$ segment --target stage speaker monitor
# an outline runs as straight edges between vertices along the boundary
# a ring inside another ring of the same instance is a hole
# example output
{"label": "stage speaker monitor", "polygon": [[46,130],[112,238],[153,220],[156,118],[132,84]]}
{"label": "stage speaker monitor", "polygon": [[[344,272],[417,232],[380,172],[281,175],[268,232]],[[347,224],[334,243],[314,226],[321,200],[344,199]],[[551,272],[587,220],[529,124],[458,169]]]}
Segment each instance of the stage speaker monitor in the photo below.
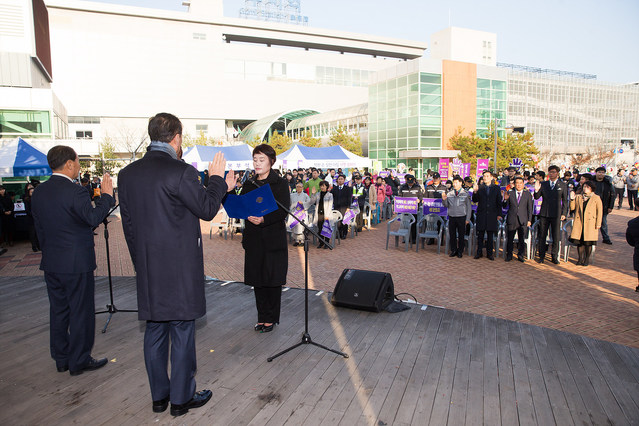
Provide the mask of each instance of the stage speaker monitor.
{"label": "stage speaker monitor", "polygon": [[345,269],[341,275],[335,287],[331,300],[332,305],[356,309],[379,312],[386,308],[393,301],[394,295],[394,286],[390,273],[350,269]]}

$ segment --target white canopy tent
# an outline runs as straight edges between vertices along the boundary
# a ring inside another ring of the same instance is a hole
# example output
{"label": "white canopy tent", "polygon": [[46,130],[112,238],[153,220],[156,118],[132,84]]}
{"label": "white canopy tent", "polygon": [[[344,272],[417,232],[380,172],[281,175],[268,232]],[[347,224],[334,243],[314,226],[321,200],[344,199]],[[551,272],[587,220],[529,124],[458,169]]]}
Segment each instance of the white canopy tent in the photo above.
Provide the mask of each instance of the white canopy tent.
{"label": "white canopy tent", "polygon": [[301,145],[295,145],[288,150],[282,153],[278,157],[278,162],[281,161],[281,165],[285,169],[314,167],[323,169],[330,168],[352,168],[356,167],[359,169],[366,167],[370,168],[372,164],[371,160],[367,158],[359,156],[348,151],[339,145],[328,147],[322,147],[314,148]]}

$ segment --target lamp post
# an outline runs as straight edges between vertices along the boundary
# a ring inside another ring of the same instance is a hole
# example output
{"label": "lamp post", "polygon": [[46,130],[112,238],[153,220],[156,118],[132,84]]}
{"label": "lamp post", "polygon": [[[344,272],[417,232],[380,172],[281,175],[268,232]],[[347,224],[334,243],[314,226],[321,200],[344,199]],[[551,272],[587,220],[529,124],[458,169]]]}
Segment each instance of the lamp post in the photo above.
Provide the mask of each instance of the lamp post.
{"label": "lamp post", "polygon": [[498,120],[496,117],[494,120],[494,170],[495,175],[497,175],[498,171],[497,170],[497,136],[498,136],[497,132],[497,128]]}

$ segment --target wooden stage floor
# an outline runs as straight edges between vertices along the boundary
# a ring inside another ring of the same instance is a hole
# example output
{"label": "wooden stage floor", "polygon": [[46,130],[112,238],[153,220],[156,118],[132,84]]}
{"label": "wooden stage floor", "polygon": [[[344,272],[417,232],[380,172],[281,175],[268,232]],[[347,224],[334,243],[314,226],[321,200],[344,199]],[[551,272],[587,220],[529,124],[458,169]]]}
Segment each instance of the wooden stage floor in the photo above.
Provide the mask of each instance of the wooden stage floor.
{"label": "wooden stage floor", "polygon": [[[209,388],[214,392],[210,403],[179,418],[153,413],[142,353],[143,322],[139,322],[135,313],[116,313],[105,335],[100,332],[107,315],[97,315],[94,357],[109,357],[110,363],[102,369],[75,377],[57,372],[48,352],[48,299],[42,277],[0,277],[0,421],[1,425],[53,425],[62,424],[121,425],[172,424],[207,425],[356,425],[461,425],[465,424],[506,425],[639,424],[639,350],[615,344],[536,326],[446,309],[413,305],[411,310],[399,313],[372,313],[333,307],[325,294],[310,293],[310,333],[314,341],[349,353],[348,359],[307,344],[269,363],[266,358],[302,339],[304,290],[291,289],[283,293],[282,324],[271,333],[261,334],[252,331],[256,316],[252,290],[240,283],[207,282],[208,316],[197,321],[198,389]],[[136,308],[134,278],[118,277],[114,278],[115,304],[119,309]],[[100,310],[108,301],[107,279],[101,277],[96,280],[96,307]]]}

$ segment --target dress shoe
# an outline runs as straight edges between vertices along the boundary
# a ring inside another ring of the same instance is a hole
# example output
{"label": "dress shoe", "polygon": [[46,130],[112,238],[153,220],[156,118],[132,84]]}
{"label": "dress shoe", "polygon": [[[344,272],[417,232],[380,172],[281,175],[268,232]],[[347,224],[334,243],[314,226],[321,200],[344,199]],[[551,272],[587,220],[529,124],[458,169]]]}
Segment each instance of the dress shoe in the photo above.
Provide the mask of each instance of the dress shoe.
{"label": "dress shoe", "polygon": [[324,247],[326,246],[322,243],[321,243],[316,247],[319,249],[323,248]]}
{"label": "dress shoe", "polygon": [[264,324],[261,330],[261,333],[265,333],[273,331],[275,324],[276,323],[273,323],[269,325]]}
{"label": "dress shoe", "polygon": [[435,242],[434,239],[428,239],[426,243],[426,245],[434,245]]}
{"label": "dress shoe", "polygon": [[495,260],[493,254],[489,254],[488,256],[487,254],[487,258],[492,261],[494,261]]}
{"label": "dress shoe", "polygon": [[68,371],[68,364],[56,364],[57,372],[62,373]]}
{"label": "dress shoe", "polygon": [[557,257],[553,257],[552,259],[552,263],[556,265],[558,265],[560,263]]}
{"label": "dress shoe", "polygon": [[543,264],[544,262],[544,258],[542,257],[539,258],[534,260],[538,263]]}
{"label": "dress shoe", "polygon": [[299,246],[299,243],[298,242],[294,242],[293,245],[295,247]]}
{"label": "dress shoe", "polygon": [[201,390],[203,391],[196,392],[191,400],[186,403],[182,404],[171,404],[170,412],[172,416],[180,416],[186,414],[188,410],[194,408],[198,408],[204,405],[211,399],[212,393],[210,390]]}
{"label": "dress shoe", "polygon": [[483,254],[480,252],[478,252],[474,257],[474,259],[479,259],[483,257]]}
{"label": "dress shoe", "polygon": [[324,245],[323,248],[324,249],[328,249],[328,246]]}
{"label": "dress shoe", "polygon": [[263,329],[264,325],[264,324],[257,323],[259,324],[255,324],[254,329],[256,331],[261,331]]}
{"label": "dress shoe", "polygon": [[458,252],[457,255],[458,258],[462,258],[463,256],[463,252]]}
{"label": "dress shoe", "polygon": [[525,257],[522,255],[518,255],[517,258],[519,262],[525,263]]}
{"label": "dress shoe", "polygon": [[158,413],[164,412],[168,407],[169,399],[168,395],[166,398],[157,401],[153,401],[152,406],[152,408],[153,412]]}
{"label": "dress shoe", "polygon": [[449,257],[454,257],[458,254],[457,253],[456,251],[452,251],[449,255]]}
{"label": "dress shoe", "polygon": [[612,245],[612,241],[608,239],[607,240],[603,240],[602,242],[603,244]]}
{"label": "dress shoe", "polygon": [[96,370],[106,365],[108,361],[107,358],[103,358],[98,360],[91,357],[85,366],[80,369],[76,371],[70,371],[70,375],[72,376],[76,376],[81,374],[85,371],[91,371]]}
{"label": "dress shoe", "polygon": [[0,255],[1,255],[7,252],[7,249],[5,248],[0,248]]}
{"label": "dress shoe", "polygon": [[504,260],[506,261],[504,262],[510,262],[512,259],[512,255],[506,255]]}

